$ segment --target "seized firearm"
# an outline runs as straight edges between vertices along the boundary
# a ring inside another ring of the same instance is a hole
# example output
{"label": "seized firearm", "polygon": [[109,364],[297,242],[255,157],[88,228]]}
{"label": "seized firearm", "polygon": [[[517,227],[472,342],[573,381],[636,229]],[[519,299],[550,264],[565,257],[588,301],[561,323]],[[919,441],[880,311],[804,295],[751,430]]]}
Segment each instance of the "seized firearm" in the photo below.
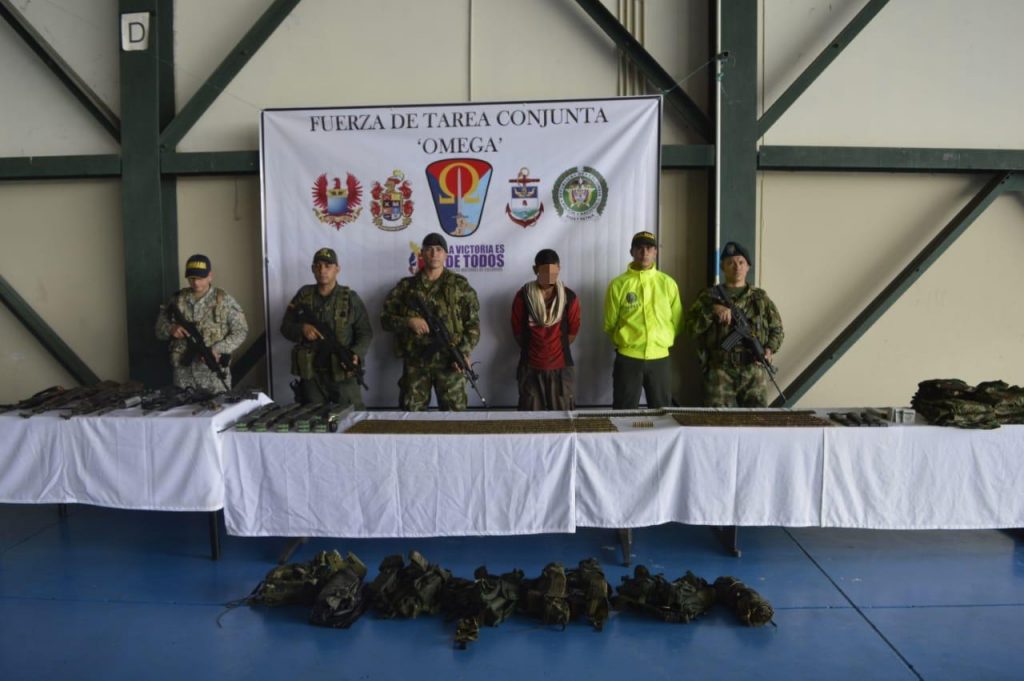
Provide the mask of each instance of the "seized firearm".
{"label": "seized firearm", "polygon": [[30,409],[66,391],[65,388],[59,385],[55,385],[40,391],[16,403],[0,405],[0,413],[11,411]]}
{"label": "seized firearm", "polygon": [[225,390],[230,390],[227,380],[228,375],[226,367],[230,365],[230,353],[221,354],[219,360],[204,341],[201,333],[193,321],[187,320],[173,299],[167,305],[165,309],[171,322],[180,326],[185,330],[189,350],[186,354],[186,362],[198,356],[205,364],[218,378],[224,386]]}
{"label": "seized firearm", "polygon": [[329,359],[331,355],[335,356],[344,370],[353,374],[357,382],[363,389],[370,390],[365,381],[365,371],[363,366],[351,349],[340,343],[333,329],[329,325],[319,321],[311,309],[303,304],[295,307],[296,320],[301,323],[308,324],[314,327],[322,340],[317,342],[316,364],[322,366],[329,366]]}
{"label": "seized firearm", "polygon": [[477,384],[479,377],[460,350],[455,345],[446,327],[441,319],[431,311],[426,302],[421,296],[417,295],[412,297],[412,307],[427,323],[432,342],[430,348],[432,352],[446,352],[452,361],[467,379],[483,405],[487,409],[487,403]]}
{"label": "seized firearm", "polygon": [[729,309],[731,314],[731,333],[726,337],[721,346],[724,351],[730,351],[742,341],[754,357],[766,370],[769,378],[779,394],[784,405],[787,398],[775,380],[774,375],[777,370],[766,357],[766,350],[760,341],[754,336],[750,322],[745,313],[734,305],[722,285],[718,284],[714,288],[711,297],[712,301]]}

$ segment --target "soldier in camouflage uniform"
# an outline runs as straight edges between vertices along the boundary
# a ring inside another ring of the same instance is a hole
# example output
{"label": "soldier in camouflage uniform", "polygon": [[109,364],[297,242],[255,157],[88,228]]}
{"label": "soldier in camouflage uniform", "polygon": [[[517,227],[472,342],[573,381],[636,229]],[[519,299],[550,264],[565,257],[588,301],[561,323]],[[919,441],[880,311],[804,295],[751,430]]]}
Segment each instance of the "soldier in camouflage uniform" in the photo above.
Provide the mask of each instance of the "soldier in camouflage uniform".
{"label": "soldier in camouflage uniform", "polygon": [[318,323],[333,330],[339,344],[350,349],[354,356],[353,362],[358,365],[364,359],[372,338],[372,330],[364,304],[356,292],[336,282],[340,270],[336,253],[332,248],[322,248],[313,255],[312,271],[317,283],[301,287],[289,304],[280,331],[287,339],[297,343],[292,350],[291,373],[299,377],[295,395],[301,404],[330,402],[360,410],[365,408],[359,386],[353,372],[345,370],[334,353],[318,352],[322,337],[314,325],[298,320],[298,310],[303,309],[312,313]]}
{"label": "soldier in camouflage uniform", "polygon": [[[763,407],[768,405],[767,370],[759,363],[745,344],[741,342],[728,352],[722,349],[722,343],[731,331],[732,316],[729,308],[715,303],[709,289],[702,292],[690,310],[689,319],[690,332],[697,338],[699,355],[704,375],[704,404],[710,407]],[[744,312],[750,321],[752,333],[764,345],[766,358],[770,361],[782,344],[784,336],[782,321],[778,309],[763,290],[748,284],[745,279],[749,269],[749,255],[739,243],[729,242],[722,248],[721,267],[725,291],[735,306]]]}
{"label": "soldier in camouflage uniform", "polygon": [[385,300],[381,318],[383,329],[395,333],[398,352],[403,359],[403,374],[399,382],[400,394],[399,398],[400,408],[409,411],[423,410],[429,405],[431,386],[436,394],[440,410],[462,411],[468,407],[464,376],[453,364],[448,355],[432,344],[428,323],[413,308],[412,299],[417,296],[426,302],[427,308],[443,321],[456,348],[468,359],[478,341],[480,333],[478,296],[465,277],[445,269],[447,243],[440,234],[432,233],[423,238],[421,253],[425,267],[415,275],[404,278],[392,289]]}
{"label": "soldier in camouflage uniform", "polygon": [[[171,300],[188,320],[194,322],[202,334],[205,344],[219,361],[239,348],[247,335],[248,328],[244,313],[234,298],[221,289],[212,286],[213,273],[209,257],[197,253],[187,260],[185,274],[189,287],[179,290]],[[164,306],[157,318],[155,332],[158,340],[170,340],[170,361],[173,368],[173,385],[180,387],[190,387],[218,393],[228,389],[215,373],[207,367],[202,358],[189,352],[186,329],[172,322]],[[226,382],[230,388],[232,376],[228,370]]]}

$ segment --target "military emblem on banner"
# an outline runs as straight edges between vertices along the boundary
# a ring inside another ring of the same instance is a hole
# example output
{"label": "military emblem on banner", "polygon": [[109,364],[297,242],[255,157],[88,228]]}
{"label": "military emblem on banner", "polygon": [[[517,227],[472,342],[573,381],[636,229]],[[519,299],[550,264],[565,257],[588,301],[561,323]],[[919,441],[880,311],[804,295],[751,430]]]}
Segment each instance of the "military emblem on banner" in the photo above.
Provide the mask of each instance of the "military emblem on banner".
{"label": "military emblem on banner", "polygon": [[361,211],[362,187],[359,181],[350,173],[348,173],[343,187],[340,177],[334,177],[333,181],[329,181],[326,172],[317,178],[312,189],[312,194],[314,206],[313,211],[319,221],[332,225],[337,229],[357,219]]}
{"label": "military emblem on banner", "polygon": [[529,227],[536,223],[543,214],[544,206],[539,197],[539,179],[529,177],[529,169],[524,167],[520,169],[518,176],[508,181],[512,183],[510,200],[506,207],[506,213],[513,222],[524,228]]}
{"label": "military emblem on banner", "polygon": [[492,173],[492,165],[484,160],[463,158],[442,160],[429,164],[426,169],[428,183],[441,228],[449,235],[459,237],[468,236],[476,231],[480,223]]}
{"label": "military emblem on banner", "polygon": [[410,226],[415,203],[410,198],[413,192],[412,187],[402,171],[396,169],[382,184],[375,181],[371,188],[370,210],[373,217],[373,223],[379,228],[386,231],[398,231]]}
{"label": "military emblem on banner", "polygon": [[606,181],[598,171],[590,167],[582,166],[568,169],[559,176],[555,183],[552,193],[552,197],[559,215],[575,220],[585,220],[602,214],[606,206],[608,195],[608,186]]}

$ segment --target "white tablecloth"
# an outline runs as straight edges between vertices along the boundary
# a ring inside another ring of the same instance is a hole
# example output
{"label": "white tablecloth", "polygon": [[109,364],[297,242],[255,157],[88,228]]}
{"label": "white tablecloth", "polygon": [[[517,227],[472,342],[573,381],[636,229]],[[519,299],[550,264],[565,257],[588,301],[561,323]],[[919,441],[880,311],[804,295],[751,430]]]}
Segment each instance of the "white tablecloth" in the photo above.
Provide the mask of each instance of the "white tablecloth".
{"label": "white tablecloth", "polygon": [[52,411],[26,419],[11,413],[0,415],[0,502],[29,503],[83,503],[122,509],[189,511],[213,511],[224,507],[224,482],[221,461],[221,442],[216,431],[239,416],[269,399],[261,395],[260,400],[249,400],[228,406],[215,414],[191,415],[191,406],[144,416],[138,408],[114,412],[101,416],[80,416],[65,420]]}
{"label": "white tablecloth", "polygon": [[[577,458],[577,526],[623,528],[649,526],[674,521],[688,524],[818,526],[821,506],[823,428],[758,428],[680,427],[669,415],[650,418],[629,417],[612,419],[621,432],[613,434],[579,434]],[[638,421],[653,421],[654,428],[633,428],[629,425]]]}
{"label": "white tablecloth", "polygon": [[877,428],[825,428],[825,468],[821,525],[828,527],[852,527],[882,529],[980,529],[1024,527],[1024,426],[1012,425],[993,430],[966,430],[925,426]]}
{"label": "white tablecloth", "polygon": [[[227,495],[224,515],[229,534],[250,536],[414,537],[460,535],[501,535],[575,531],[574,486],[576,437],[570,434],[458,435],[400,435],[257,433],[227,431],[223,435]],[[340,430],[360,419],[496,420],[538,417],[510,412],[443,414],[372,413],[356,413]]]}

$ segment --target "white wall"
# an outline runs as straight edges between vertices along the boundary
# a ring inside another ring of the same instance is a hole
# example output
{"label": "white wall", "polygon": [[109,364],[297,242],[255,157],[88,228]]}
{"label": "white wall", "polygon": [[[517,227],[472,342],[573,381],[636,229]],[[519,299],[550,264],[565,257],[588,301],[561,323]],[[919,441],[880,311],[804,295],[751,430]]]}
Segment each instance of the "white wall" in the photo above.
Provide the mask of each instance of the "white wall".
{"label": "white wall", "polygon": [[[327,0],[303,0],[178,146],[180,151],[256,150],[258,110],[265,107],[478,101],[616,96],[618,56],[611,42],[572,0],[382,0],[340,3]],[[765,136],[763,144],[1024,148],[1024,130],[1017,120],[1024,107],[1024,90],[1015,87],[1024,59],[1017,34],[1024,21],[1024,4],[1014,0],[893,0]],[[966,176],[771,172],[758,178],[759,281],[779,304],[788,337],[777,359],[783,384],[792,379],[975,193],[986,179]],[[1024,369],[1015,356],[1024,334],[1024,320],[1009,313],[1024,277],[1016,255],[1024,250],[1024,202],[1021,195],[1002,196],[807,395],[802,405],[906,404],[921,379],[944,376],[1024,382]],[[115,181],[0,182],[0,271],[99,375],[122,380],[127,374],[119,184]],[[201,250],[213,258],[218,282],[237,296],[248,314],[253,339],[266,325],[262,302],[258,181],[248,178],[183,178],[178,185],[179,257]],[[0,22],[0,156],[116,153],[118,148],[6,25]],[[761,101],[765,109],[864,5],[864,0],[764,0],[760,9]],[[118,107],[117,0],[14,1],[115,112]],[[269,0],[178,0],[175,4],[176,96],[181,107],[267,7]],[[665,171],[661,194],[662,268],[677,278],[689,303],[703,284],[707,183],[702,171]],[[703,0],[645,0],[646,46],[702,107],[707,104],[707,3]],[[0,403],[46,386],[71,380],[4,308],[0,312]],[[676,352],[678,396],[689,403],[700,399],[692,344],[683,340]],[[664,143],[699,142],[666,106]]]}

